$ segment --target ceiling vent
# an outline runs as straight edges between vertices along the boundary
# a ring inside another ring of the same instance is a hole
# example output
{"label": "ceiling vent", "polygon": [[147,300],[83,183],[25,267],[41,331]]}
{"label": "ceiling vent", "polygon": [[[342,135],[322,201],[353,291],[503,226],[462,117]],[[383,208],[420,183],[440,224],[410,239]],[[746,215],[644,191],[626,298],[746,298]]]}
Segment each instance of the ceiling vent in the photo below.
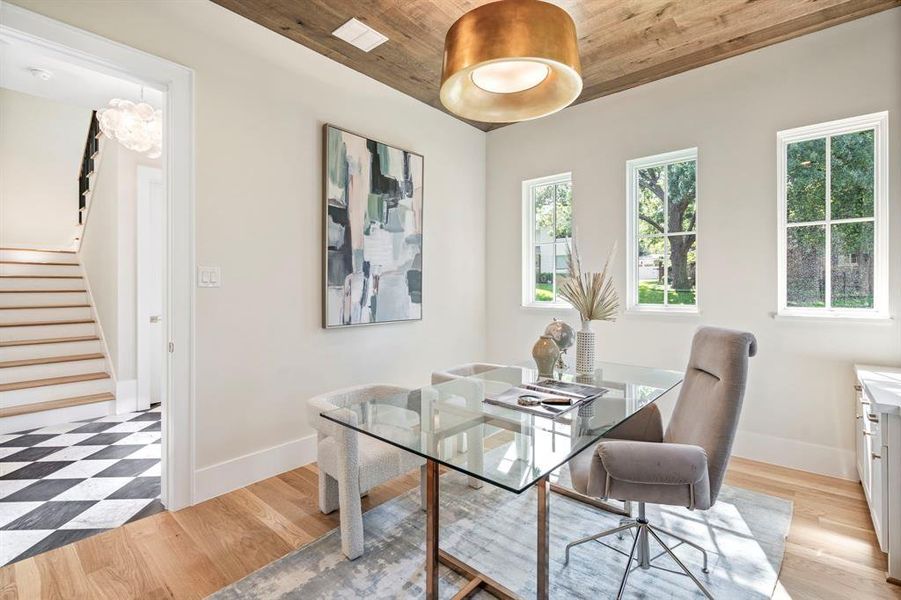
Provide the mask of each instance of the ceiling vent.
{"label": "ceiling vent", "polygon": [[365,52],[369,52],[375,48],[388,40],[388,38],[355,18],[352,18],[331,33],[342,40],[347,42]]}

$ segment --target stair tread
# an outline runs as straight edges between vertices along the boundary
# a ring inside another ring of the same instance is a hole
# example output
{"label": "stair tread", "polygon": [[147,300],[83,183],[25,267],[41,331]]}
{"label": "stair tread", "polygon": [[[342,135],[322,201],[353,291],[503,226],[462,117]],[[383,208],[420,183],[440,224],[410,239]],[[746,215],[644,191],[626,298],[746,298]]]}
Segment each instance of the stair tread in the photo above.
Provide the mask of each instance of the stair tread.
{"label": "stair tread", "polygon": [[0,408],[0,418],[50,410],[106,401],[115,400],[115,395],[110,392],[72,397],[54,400],[26,404],[10,407]]}
{"label": "stair tread", "polygon": [[82,361],[104,359],[103,353],[90,353],[88,354],[65,355],[49,357],[28,359],[7,361],[0,362],[0,369],[18,367],[51,364],[55,364],[69,362],[78,362]]}
{"label": "stair tread", "polygon": [[43,326],[65,325],[86,324],[96,322],[92,319],[79,319],[77,320],[45,321],[22,322],[10,323],[0,323],[0,328],[11,327],[20,327]]}
{"label": "stair tread", "polygon": [[95,336],[75,336],[55,338],[34,339],[24,340],[16,340],[0,342],[0,348],[7,347],[34,345],[62,343],[66,343],[90,341],[99,341],[99,336],[93,335]]}
{"label": "stair tread", "polygon": [[44,289],[14,290],[8,290],[0,289],[0,293],[86,293],[87,289]]}
{"label": "stair tread", "polygon": [[0,275],[0,278],[13,279],[83,279],[83,276],[79,275]]}
{"label": "stair tread", "polygon": [[46,309],[69,308],[90,308],[90,304],[64,304],[62,305],[26,305],[4,306],[0,306],[0,310],[11,310],[34,309]]}
{"label": "stair tread", "polygon": [[66,266],[79,266],[79,262],[57,262],[35,261],[6,260],[0,260],[0,264],[9,264],[32,265]]}
{"label": "stair tread", "polygon": [[91,373],[56,377],[0,384],[0,392],[2,392],[41,387],[105,379],[109,379],[110,375],[105,372]]}

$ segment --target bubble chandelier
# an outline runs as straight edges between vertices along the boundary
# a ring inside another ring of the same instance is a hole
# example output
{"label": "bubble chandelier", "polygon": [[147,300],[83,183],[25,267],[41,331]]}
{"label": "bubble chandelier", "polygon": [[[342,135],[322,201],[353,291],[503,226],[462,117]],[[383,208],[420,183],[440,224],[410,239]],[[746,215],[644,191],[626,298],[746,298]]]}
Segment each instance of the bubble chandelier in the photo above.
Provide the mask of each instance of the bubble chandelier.
{"label": "bubble chandelier", "polygon": [[137,103],[127,100],[115,98],[109,101],[108,107],[97,112],[97,117],[101,131],[110,139],[115,139],[126,148],[141,153],[146,153],[147,158],[157,158],[161,156],[162,148],[162,111],[142,101]]}

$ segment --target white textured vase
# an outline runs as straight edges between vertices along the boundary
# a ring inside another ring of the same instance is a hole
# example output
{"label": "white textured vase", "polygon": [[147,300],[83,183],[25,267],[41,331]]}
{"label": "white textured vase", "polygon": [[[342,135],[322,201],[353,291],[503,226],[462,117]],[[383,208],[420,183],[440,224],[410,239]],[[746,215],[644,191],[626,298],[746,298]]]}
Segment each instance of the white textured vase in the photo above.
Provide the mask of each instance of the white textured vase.
{"label": "white textured vase", "polygon": [[577,352],[576,361],[576,372],[579,374],[593,374],[595,367],[595,332],[591,330],[591,321],[583,321],[581,330],[577,331],[576,347]]}

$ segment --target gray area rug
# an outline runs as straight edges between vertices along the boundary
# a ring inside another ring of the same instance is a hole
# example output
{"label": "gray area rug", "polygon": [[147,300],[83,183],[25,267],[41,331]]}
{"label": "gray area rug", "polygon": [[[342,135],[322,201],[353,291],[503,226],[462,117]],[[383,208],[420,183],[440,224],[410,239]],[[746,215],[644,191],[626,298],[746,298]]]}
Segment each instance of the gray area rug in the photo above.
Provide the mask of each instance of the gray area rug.
{"label": "gray area rug", "polygon": [[[340,549],[340,535],[337,529],[255,572],[210,597],[216,600],[247,599],[297,599],[424,598],[424,513],[420,511],[418,488],[377,507],[364,514],[366,554],[353,562],[345,559]],[[710,551],[710,574],[701,574],[701,554],[684,544],[674,552],[705,583],[717,599],[770,598],[776,584],[792,513],[792,502],[724,485],[716,505],[709,511],[647,506],[651,522],[701,544]],[[469,488],[464,477],[454,472],[441,477],[441,547],[528,599],[535,596],[536,494],[534,488],[518,496],[487,484],[480,491]],[[565,543],[617,525],[619,517],[555,494],[551,496],[551,598],[614,598],[627,558],[592,541],[573,549],[569,566],[563,565]],[[630,575],[626,598],[703,598],[689,579],[657,569],[637,570]],[[441,598],[451,598],[466,582],[462,577],[442,566]],[[628,552],[632,536],[620,541],[610,537],[612,543]],[[654,562],[665,568],[679,569],[667,556]],[[651,553],[662,551],[652,539]],[[476,598],[492,598],[482,591]]]}

